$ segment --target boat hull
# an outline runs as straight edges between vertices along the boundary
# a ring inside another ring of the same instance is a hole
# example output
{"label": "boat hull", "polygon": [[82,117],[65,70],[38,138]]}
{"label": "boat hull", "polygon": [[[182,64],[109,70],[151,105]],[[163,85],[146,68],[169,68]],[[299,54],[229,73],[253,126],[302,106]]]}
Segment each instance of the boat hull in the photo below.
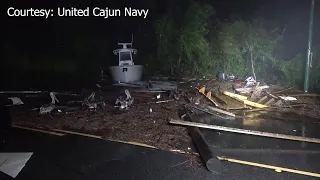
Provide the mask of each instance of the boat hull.
{"label": "boat hull", "polygon": [[127,83],[139,81],[141,80],[143,72],[143,66],[141,65],[128,65],[126,66],[113,66],[109,67],[109,72],[113,81],[116,82],[122,82]]}

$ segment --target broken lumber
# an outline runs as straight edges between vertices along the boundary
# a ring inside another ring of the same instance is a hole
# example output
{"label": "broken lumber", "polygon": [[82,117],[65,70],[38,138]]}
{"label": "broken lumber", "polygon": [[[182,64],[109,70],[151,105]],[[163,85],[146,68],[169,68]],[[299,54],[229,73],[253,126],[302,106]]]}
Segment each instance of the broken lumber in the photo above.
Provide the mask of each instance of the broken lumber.
{"label": "broken lumber", "polygon": [[272,93],[277,94],[290,90],[294,88],[292,87],[288,87],[290,88],[283,89]]}
{"label": "broken lumber", "polygon": [[290,94],[290,96],[295,97],[319,97],[320,95],[320,94]]}
{"label": "broken lumber", "polygon": [[[187,104],[186,103],[186,107],[190,107],[198,110],[209,114],[212,115],[217,116],[222,118],[224,118],[214,113],[209,111],[206,109],[195,106],[194,106]],[[208,106],[208,108],[219,113],[224,114],[230,116],[234,118],[235,116],[235,114],[219,109],[212,107]]]}
{"label": "broken lumber", "polygon": [[259,136],[266,137],[281,139],[291,140],[305,142],[313,143],[317,143],[320,144],[320,139],[314,138],[305,137],[280,134],[265,132],[251,130],[241,129],[229,127],[219,126],[215,125],[211,125],[199,123],[171,119],[170,122],[172,124],[182,125],[210,129],[218,130],[222,131],[238,133],[243,134]]}
{"label": "broken lumber", "polygon": [[289,108],[303,106],[308,105],[304,103],[302,104],[296,104],[285,106],[280,106],[270,107],[262,108],[247,110],[244,112],[253,112],[269,110],[274,109],[285,108]]}
{"label": "broken lumber", "polygon": [[261,93],[262,89],[260,87],[259,89],[260,82],[257,82],[257,83],[254,89],[253,90],[253,91],[250,97],[251,100],[255,99],[257,95]]}
{"label": "broken lumber", "polygon": [[280,98],[266,91],[263,91],[268,95],[272,97],[273,98],[278,99]]}
{"label": "broken lumber", "polygon": [[225,92],[227,93],[223,93],[226,95],[233,98],[240,100],[245,104],[251,106],[259,108],[264,108],[268,107],[268,106],[261,104],[257,103],[244,99],[245,95],[244,97],[241,97],[241,99],[235,98],[239,96],[239,95],[229,92]]}
{"label": "broken lumber", "polygon": [[241,100],[247,100],[247,97],[245,96],[240,95],[229,92],[228,91],[224,91],[223,94],[227,95],[227,96]]}
{"label": "broken lumber", "polygon": [[199,92],[209,99],[214,105],[218,107],[219,106],[217,102],[214,101],[211,97],[211,91],[209,91],[206,95],[205,92],[205,87],[204,87],[200,89],[199,88]]}
{"label": "broken lumber", "polygon": [[205,107],[213,111],[223,114],[230,116],[235,117],[235,114],[229,112],[216,108],[215,108],[211,106],[207,106]]}
{"label": "broken lumber", "polygon": [[265,96],[259,100],[258,101],[257,103],[261,103],[265,101],[265,100],[269,97]]}
{"label": "broken lumber", "polygon": [[[244,94],[249,93],[255,89],[252,87],[248,87],[250,88],[240,88],[234,89],[238,92]],[[268,86],[260,86],[258,87],[260,90],[265,89],[270,87]]]}
{"label": "broken lumber", "polygon": [[267,106],[273,102],[274,100],[274,98],[271,99],[264,104],[267,105]]}

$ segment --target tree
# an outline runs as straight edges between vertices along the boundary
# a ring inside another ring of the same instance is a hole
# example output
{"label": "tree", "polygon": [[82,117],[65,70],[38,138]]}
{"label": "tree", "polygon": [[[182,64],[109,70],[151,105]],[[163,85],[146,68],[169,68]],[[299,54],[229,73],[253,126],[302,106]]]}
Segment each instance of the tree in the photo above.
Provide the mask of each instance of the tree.
{"label": "tree", "polygon": [[[221,28],[219,36],[220,43],[222,44],[222,51],[225,56],[225,71],[229,73],[233,73],[242,76],[248,73],[251,68],[251,72],[256,80],[256,73],[262,76],[266,76],[266,68],[273,68],[277,61],[275,57],[273,52],[279,41],[281,40],[284,30],[280,31],[280,28],[269,25],[273,24],[262,19],[255,19],[250,22],[240,21],[242,20],[237,21],[224,23]],[[249,69],[245,62],[249,58],[251,66]],[[269,63],[272,67],[266,67]],[[269,29],[266,27],[273,27],[273,29]]]}
{"label": "tree", "polygon": [[190,74],[201,73],[206,68],[210,58],[210,45],[206,37],[209,32],[210,26],[210,18],[214,13],[213,8],[210,6],[201,4],[191,1],[189,5],[184,12],[184,16],[178,22],[172,12],[162,17],[156,22],[155,27],[157,34],[158,43],[157,52],[157,59],[165,63],[163,69],[170,69],[170,75],[182,73],[181,71],[185,74]]}

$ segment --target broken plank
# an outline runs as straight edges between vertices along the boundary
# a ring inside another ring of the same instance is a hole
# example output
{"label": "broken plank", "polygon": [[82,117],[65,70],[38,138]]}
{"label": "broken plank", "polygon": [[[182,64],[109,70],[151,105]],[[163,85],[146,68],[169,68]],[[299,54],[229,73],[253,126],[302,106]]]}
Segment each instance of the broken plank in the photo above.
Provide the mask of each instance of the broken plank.
{"label": "broken plank", "polygon": [[210,99],[211,99],[211,91],[208,91],[206,97]]}
{"label": "broken plank", "polygon": [[266,99],[269,97],[265,96],[264,97],[260,99],[257,103],[259,103],[259,104],[266,100]]}
{"label": "broken plank", "polygon": [[268,105],[274,101],[274,98],[271,99],[264,104],[267,105]]}
{"label": "broken plank", "polygon": [[219,106],[217,102],[214,101],[211,97],[211,92],[209,91],[206,96],[205,91],[205,87],[202,88],[198,90],[198,91],[207,98],[216,106],[218,107]]}
{"label": "broken plank", "polygon": [[205,87],[201,87],[203,88],[199,89],[199,92],[203,94],[205,93]]}
{"label": "broken plank", "polygon": [[[219,116],[219,115],[209,111],[206,109],[195,106],[194,106],[187,104],[184,106],[188,107],[193,108],[200,111],[207,113],[214,116],[217,116],[224,119],[229,119],[226,117]],[[234,118],[236,116],[230,116]]]}
{"label": "broken plank", "polygon": [[225,91],[224,94],[235,99],[237,99],[241,101],[245,104],[251,106],[259,108],[263,108],[268,107],[268,106],[261,104],[257,103],[247,100],[247,97],[245,96],[243,96],[232,93]]}
{"label": "broken plank", "polygon": [[224,91],[223,94],[228,96],[234,98],[241,100],[247,100],[247,97],[245,96],[240,95],[236,94],[226,91]]}
{"label": "broken plank", "polygon": [[266,132],[250,130],[234,128],[230,127],[221,126],[204,124],[200,123],[191,122],[187,121],[170,119],[170,123],[173,124],[189,126],[203,128],[217,130],[229,132],[231,132],[243,134],[252,135],[266,137],[281,139],[297,141],[313,143],[317,143],[320,144],[320,139],[314,138],[305,137],[288,135],[283,134],[279,134]]}
{"label": "broken plank", "polygon": [[282,105],[282,100],[281,99],[279,100],[273,105],[278,106]]}
{"label": "broken plank", "polygon": [[264,92],[273,98],[278,99],[280,99],[278,97],[266,91],[264,91]]}
{"label": "broken plank", "polygon": [[319,97],[320,95],[320,94],[309,94],[305,93],[307,94],[292,94],[289,96],[298,97],[304,97],[302,96],[309,97]]}
{"label": "broken plank", "polygon": [[213,100],[214,99],[208,98],[214,105],[218,107],[219,106],[218,103]]}
{"label": "broken plank", "polygon": [[[253,87],[248,87],[250,88],[239,88],[235,89],[236,91],[243,94],[250,93],[252,90],[253,92]],[[264,89],[269,88],[269,86],[260,86],[259,89]]]}
{"label": "broken plank", "polygon": [[262,89],[258,88],[260,84],[260,82],[257,82],[257,83],[254,89],[252,94],[251,95],[250,99],[255,99],[256,95],[262,91]]}
{"label": "broken plank", "polygon": [[260,108],[265,108],[269,106],[261,104],[246,100],[244,100],[244,104],[255,107]]}
{"label": "broken plank", "polygon": [[216,108],[215,108],[211,106],[209,106],[205,107],[213,111],[223,114],[230,116],[235,117],[235,114],[229,112]]}
{"label": "broken plank", "polygon": [[247,110],[244,112],[252,112],[263,111],[267,110],[266,111],[274,109],[286,108],[290,108],[295,107],[304,106],[308,104],[293,104],[295,105],[283,106],[268,107],[262,109],[262,108]]}
{"label": "broken plank", "polygon": [[283,89],[272,93],[277,94],[290,90],[294,88],[292,87],[288,87],[290,88]]}

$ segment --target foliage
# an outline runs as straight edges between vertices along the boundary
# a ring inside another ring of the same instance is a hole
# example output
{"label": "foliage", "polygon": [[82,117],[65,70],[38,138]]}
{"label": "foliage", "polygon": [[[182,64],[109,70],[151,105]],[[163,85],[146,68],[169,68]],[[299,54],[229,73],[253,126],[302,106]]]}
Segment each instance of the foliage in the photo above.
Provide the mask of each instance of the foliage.
{"label": "foliage", "polygon": [[174,16],[165,15],[155,23],[155,27],[158,39],[157,56],[158,60],[164,62],[163,69],[167,70],[170,69],[170,74],[175,74],[183,72],[185,74],[201,73],[207,68],[210,58],[210,45],[206,37],[209,32],[210,25],[209,23],[209,19],[214,13],[213,9],[211,6],[199,4],[191,1],[184,13],[183,19],[180,19],[178,23]]}
{"label": "foliage", "polygon": [[155,26],[157,37],[157,65],[163,64],[162,65],[161,70],[165,72],[166,73],[168,73],[168,69],[170,74],[172,74],[174,69],[173,68],[175,59],[179,58],[178,57],[178,52],[177,45],[178,47],[176,36],[177,38],[178,31],[175,23],[173,19],[166,15],[160,19],[156,22]]}
{"label": "foliage", "polygon": [[262,19],[255,19],[250,22],[245,22],[240,20],[231,22],[227,22],[222,25],[221,30],[219,34],[219,41],[222,46],[222,51],[225,57],[224,62],[224,68],[225,72],[235,74],[239,76],[243,76],[250,73],[250,71],[255,75],[254,69],[258,75],[263,78],[267,76],[268,74],[266,70],[270,70],[273,69],[278,60],[274,57],[274,50],[278,43],[281,39],[284,31],[280,31],[276,26],[273,30],[269,30],[265,27],[270,27],[270,22],[265,21]]}
{"label": "foliage", "polygon": [[[283,73],[284,77],[281,80],[282,84],[285,86],[291,87],[295,87],[297,88],[302,87],[303,84],[304,72],[305,63],[303,54],[299,53],[301,54],[297,54],[293,59],[286,61],[282,61],[282,62],[278,64],[279,70]],[[299,67],[301,68],[296,68]]]}

